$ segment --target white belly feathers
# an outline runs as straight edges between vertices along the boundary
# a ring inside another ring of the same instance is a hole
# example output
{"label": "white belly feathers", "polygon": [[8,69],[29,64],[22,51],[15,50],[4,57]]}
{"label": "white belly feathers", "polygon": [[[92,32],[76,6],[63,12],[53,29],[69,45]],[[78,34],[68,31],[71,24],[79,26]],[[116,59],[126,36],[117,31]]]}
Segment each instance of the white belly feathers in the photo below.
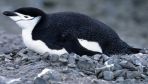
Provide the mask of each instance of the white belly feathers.
{"label": "white belly feathers", "polygon": [[64,48],[60,50],[57,50],[53,49],[55,50],[48,48],[46,44],[40,40],[33,40],[32,38],[31,31],[26,29],[25,31],[25,28],[22,32],[22,35],[24,43],[28,48],[35,51],[39,53],[44,53],[49,52],[51,54],[63,55],[62,54],[68,53]]}

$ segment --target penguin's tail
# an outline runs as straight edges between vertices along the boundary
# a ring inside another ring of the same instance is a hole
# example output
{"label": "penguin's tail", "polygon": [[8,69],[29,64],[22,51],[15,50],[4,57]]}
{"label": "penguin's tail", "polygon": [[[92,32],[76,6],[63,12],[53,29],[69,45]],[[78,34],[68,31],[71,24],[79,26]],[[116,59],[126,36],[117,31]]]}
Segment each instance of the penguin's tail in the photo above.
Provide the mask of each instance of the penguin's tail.
{"label": "penguin's tail", "polygon": [[129,50],[131,53],[129,54],[133,54],[140,53],[142,49],[138,48],[129,48]]}

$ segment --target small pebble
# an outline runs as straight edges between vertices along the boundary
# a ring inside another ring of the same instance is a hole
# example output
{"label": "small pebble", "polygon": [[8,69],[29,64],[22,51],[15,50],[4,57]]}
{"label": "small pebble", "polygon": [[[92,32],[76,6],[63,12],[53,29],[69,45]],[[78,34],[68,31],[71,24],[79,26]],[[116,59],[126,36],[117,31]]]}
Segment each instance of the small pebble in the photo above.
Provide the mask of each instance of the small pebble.
{"label": "small pebble", "polygon": [[114,73],[111,71],[104,71],[103,74],[103,78],[106,80],[110,81],[114,79]]}
{"label": "small pebble", "polygon": [[124,77],[118,77],[117,79],[116,77],[116,82],[124,81]]}
{"label": "small pebble", "polygon": [[75,64],[68,64],[68,67],[73,68],[77,67],[76,66]]}
{"label": "small pebble", "polygon": [[34,80],[34,84],[49,84],[48,81],[45,80],[39,77],[38,77]]}
{"label": "small pebble", "polygon": [[59,60],[59,56],[57,55],[50,55],[49,58],[50,62],[57,62]]}
{"label": "small pebble", "polygon": [[93,59],[97,61],[101,58],[101,55],[99,54],[97,54],[93,56]]}
{"label": "small pebble", "polygon": [[9,66],[7,66],[6,69],[10,70],[14,70],[16,68]]}
{"label": "small pebble", "polygon": [[65,66],[68,62],[68,55],[66,54],[64,54],[59,57],[59,61],[62,62]]}

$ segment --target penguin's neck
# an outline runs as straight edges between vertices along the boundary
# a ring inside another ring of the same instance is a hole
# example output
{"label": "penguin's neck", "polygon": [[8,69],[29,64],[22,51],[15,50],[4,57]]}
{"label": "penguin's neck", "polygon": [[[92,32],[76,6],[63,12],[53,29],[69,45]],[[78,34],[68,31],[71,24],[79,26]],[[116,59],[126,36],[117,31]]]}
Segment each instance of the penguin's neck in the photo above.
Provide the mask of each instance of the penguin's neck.
{"label": "penguin's neck", "polygon": [[[36,18],[27,22],[21,22],[17,24],[21,24],[20,25],[22,28],[22,37],[24,42],[26,46],[34,41],[32,38],[32,32],[33,30],[40,20],[40,17],[36,17]],[[28,24],[27,25],[27,23],[28,23]]]}

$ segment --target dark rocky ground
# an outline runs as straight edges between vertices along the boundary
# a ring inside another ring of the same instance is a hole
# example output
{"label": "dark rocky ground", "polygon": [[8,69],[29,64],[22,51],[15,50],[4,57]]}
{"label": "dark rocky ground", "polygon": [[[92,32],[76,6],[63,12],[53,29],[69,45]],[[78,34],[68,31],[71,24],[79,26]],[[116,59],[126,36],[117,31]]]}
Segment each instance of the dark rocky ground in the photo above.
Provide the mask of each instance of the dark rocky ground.
{"label": "dark rocky ground", "polygon": [[[12,35],[1,32],[0,35],[0,73],[0,84],[53,84],[147,84],[148,82],[148,54],[142,54],[142,53],[131,55],[116,55],[109,57],[105,55],[95,55],[90,57],[90,56],[83,55],[85,56],[80,56],[73,53],[69,54],[64,54],[60,56],[47,54],[41,55],[30,50],[25,48],[23,44],[22,45],[21,37],[16,35]],[[147,49],[141,52],[143,52],[147,53]]]}

